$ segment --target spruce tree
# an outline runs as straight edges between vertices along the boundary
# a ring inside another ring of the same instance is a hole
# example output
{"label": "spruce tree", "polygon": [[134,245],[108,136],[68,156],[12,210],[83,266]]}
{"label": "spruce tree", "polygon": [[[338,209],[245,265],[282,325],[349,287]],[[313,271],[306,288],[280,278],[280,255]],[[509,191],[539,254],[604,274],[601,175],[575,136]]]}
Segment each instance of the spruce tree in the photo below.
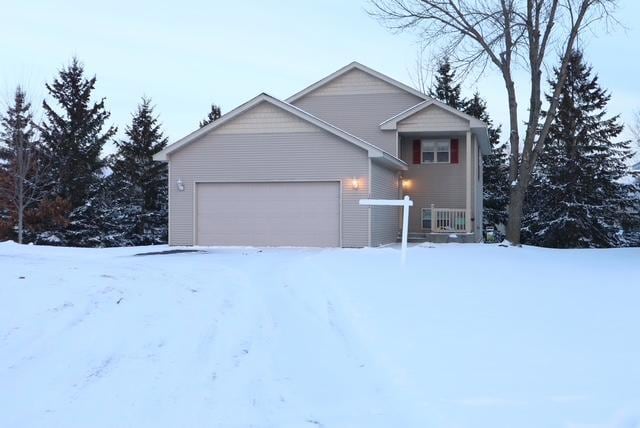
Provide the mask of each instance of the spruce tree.
{"label": "spruce tree", "polygon": [[44,158],[36,127],[33,121],[31,106],[23,89],[17,86],[12,104],[8,107],[6,113],[0,117],[0,201],[5,209],[5,223],[13,225],[16,231],[18,242],[22,244],[25,230],[25,214],[27,210],[35,208],[47,195],[47,182],[46,169],[47,163]]}
{"label": "spruce tree", "polygon": [[206,118],[201,121],[200,120],[199,127],[201,128],[216,120],[220,118],[222,114],[221,112],[221,108],[215,104],[211,104],[211,109]]}
{"label": "spruce tree", "polygon": [[60,70],[58,75],[51,84],[45,84],[48,92],[57,105],[57,110],[45,100],[43,106],[46,119],[42,127],[42,137],[52,164],[52,178],[56,183],[56,191],[58,196],[71,202],[71,207],[76,208],[84,204],[90,196],[90,190],[101,176],[104,163],[100,156],[103,146],[116,132],[115,126],[104,129],[106,120],[110,117],[110,113],[105,109],[104,98],[96,102],[91,101],[97,77],[85,78],[83,66],[75,56],[69,65]]}
{"label": "spruce tree", "polygon": [[[166,242],[167,226],[167,164],[153,161],[153,156],[164,148],[168,142],[161,129],[161,125],[149,98],[143,98],[132,117],[132,121],[126,128],[125,133],[127,138],[116,142],[117,152],[109,161],[113,172],[109,179],[115,186],[115,190],[125,190],[116,196],[118,212],[117,217],[128,218],[124,223],[132,224],[130,235],[132,242],[138,245]],[[120,219],[115,223],[123,223]]]}
{"label": "spruce tree", "polygon": [[[600,87],[597,75],[593,75],[592,68],[584,62],[582,52],[576,51],[571,54],[567,79],[561,91],[559,106],[543,152],[537,164],[529,198],[527,202],[528,208],[524,224],[528,243],[557,248],[592,247],[611,247],[625,244],[621,231],[632,211],[632,201],[628,196],[638,188],[633,184],[626,184],[621,179],[630,173],[627,163],[632,155],[629,148],[629,141],[616,141],[624,128],[619,122],[619,116],[607,117],[606,107],[610,99],[609,93]],[[555,79],[549,82],[552,92],[556,88],[559,71],[555,68]]]}
{"label": "spruce tree", "polygon": [[[53,234],[56,238],[60,239],[60,244],[65,246],[88,247],[98,247],[109,246],[104,243],[111,235],[113,232],[104,226],[109,217],[108,213],[115,203],[110,194],[106,189],[107,181],[103,179],[94,181],[90,184],[87,190],[88,197],[83,204],[72,210],[68,217],[68,224],[64,230]],[[39,242],[51,236],[50,230],[48,233],[42,234],[37,238]]]}
{"label": "spruce tree", "polygon": [[465,104],[464,112],[488,124],[488,133],[491,153],[483,157],[483,192],[484,206],[483,227],[492,227],[497,231],[500,226],[506,225],[507,217],[507,208],[509,196],[508,173],[508,155],[506,149],[506,144],[500,142],[501,126],[495,127],[487,111],[486,103],[477,92]]}
{"label": "spruce tree", "polygon": [[441,101],[454,108],[459,110],[463,110],[465,106],[465,101],[461,96],[461,85],[456,83],[456,78],[455,73],[447,57],[439,64],[435,77],[435,83],[433,87],[429,92],[429,96]]}

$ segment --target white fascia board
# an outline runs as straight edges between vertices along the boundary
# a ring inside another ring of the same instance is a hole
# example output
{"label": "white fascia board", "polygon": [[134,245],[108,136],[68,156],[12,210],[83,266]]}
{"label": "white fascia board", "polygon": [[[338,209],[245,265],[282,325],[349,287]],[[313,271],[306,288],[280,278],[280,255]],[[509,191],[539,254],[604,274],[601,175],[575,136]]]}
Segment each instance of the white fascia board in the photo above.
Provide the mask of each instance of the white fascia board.
{"label": "white fascia board", "polygon": [[380,156],[370,156],[373,162],[375,162],[390,169],[404,171],[408,170],[408,166],[407,163],[396,157],[386,152],[381,152],[384,153]]}
{"label": "white fascia board", "polygon": [[489,155],[491,152],[490,142],[489,141],[488,130],[485,126],[481,128],[471,128],[471,130],[474,135],[475,136],[482,155]]}

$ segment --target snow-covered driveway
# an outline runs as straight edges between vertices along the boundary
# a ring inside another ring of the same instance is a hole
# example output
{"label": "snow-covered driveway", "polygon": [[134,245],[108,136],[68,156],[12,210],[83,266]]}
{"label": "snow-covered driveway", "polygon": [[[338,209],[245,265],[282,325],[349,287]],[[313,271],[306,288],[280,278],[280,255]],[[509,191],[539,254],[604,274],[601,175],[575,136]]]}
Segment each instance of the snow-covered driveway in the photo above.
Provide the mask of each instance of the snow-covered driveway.
{"label": "snow-covered driveway", "polygon": [[640,427],[640,249],[567,251],[475,245],[449,245],[410,248],[407,266],[401,271],[397,249],[327,250],[206,248],[206,252],[138,257],[133,254],[167,248],[71,249],[28,246],[0,243],[0,427],[487,427],[609,427]]}

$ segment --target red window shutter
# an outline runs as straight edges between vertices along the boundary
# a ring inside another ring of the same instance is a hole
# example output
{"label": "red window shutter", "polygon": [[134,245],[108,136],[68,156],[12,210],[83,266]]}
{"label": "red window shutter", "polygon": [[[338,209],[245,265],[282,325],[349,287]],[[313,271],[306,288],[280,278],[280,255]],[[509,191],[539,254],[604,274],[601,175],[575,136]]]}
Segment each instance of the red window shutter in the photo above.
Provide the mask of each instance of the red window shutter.
{"label": "red window shutter", "polygon": [[420,164],[421,162],[421,140],[413,140],[413,164]]}
{"label": "red window shutter", "polygon": [[451,139],[450,146],[450,162],[454,164],[460,163],[459,162],[459,140],[457,139]]}

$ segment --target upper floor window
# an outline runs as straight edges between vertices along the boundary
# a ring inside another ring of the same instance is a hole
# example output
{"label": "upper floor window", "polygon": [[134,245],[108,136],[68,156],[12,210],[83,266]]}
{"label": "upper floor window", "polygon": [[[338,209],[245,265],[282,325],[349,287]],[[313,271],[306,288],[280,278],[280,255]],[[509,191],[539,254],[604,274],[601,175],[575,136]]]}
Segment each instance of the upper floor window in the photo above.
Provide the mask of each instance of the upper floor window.
{"label": "upper floor window", "polygon": [[450,163],[451,157],[451,149],[449,140],[422,140],[422,163]]}

